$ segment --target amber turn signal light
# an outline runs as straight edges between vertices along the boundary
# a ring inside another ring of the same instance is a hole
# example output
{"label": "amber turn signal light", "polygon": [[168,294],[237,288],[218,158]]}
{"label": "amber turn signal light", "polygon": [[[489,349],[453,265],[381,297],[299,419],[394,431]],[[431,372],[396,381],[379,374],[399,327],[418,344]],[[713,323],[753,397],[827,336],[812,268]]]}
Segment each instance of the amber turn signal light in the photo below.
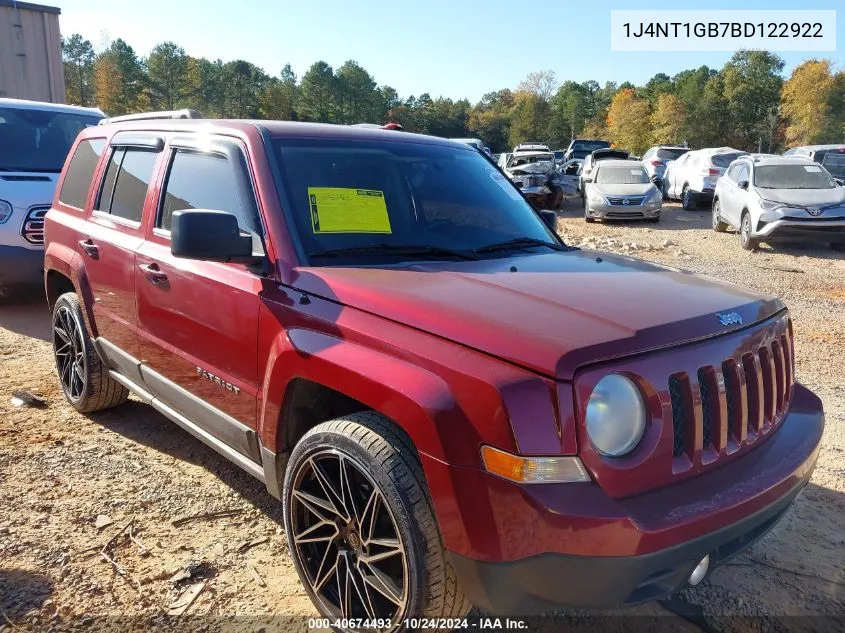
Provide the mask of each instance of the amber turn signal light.
{"label": "amber turn signal light", "polygon": [[487,471],[508,480],[518,483],[526,484],[533,483],[563,483],[586,482],[590,481],[589,475],[578,457],[571,456],[528,457],[516,455],[488,446],[482,446],[481,455],[484,466]]}

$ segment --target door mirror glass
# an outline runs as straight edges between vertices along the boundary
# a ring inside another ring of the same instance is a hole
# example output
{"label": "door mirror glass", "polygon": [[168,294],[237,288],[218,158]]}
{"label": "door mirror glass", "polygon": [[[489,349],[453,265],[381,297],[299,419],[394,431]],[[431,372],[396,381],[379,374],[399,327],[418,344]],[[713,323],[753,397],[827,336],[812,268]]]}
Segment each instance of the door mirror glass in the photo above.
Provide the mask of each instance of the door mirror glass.
{"label": "door mirror glass", "polygon": [[541,218],[548,227],[554,232],[556,231],[556,227],[557,215],[554,211],[550,210],[540,210],[539,213]]}
{"label": "door mirror glass", "polygon": [[240,230],[236,216],[223,211],[209,210],[181,210],[173,212],[171,220],[171,251],[174,256],[190,259],[224,262],[253,263],[256,259],[252,251],[253,240],[251,235]]}
{"label": "door mirror glass", "polygon": [[749,184],[748,180],[740,180],[738,183],[739,188],[746,190],[748,189]]}

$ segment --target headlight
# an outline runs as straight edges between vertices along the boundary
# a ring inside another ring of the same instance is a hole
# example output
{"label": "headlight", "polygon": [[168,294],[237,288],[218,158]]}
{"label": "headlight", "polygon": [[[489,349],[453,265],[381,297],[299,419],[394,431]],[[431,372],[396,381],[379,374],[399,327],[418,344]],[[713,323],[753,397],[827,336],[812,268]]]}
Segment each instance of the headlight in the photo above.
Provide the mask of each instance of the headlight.
{"label": "headlight", "polygon": [[769,211],[773,211],[781,208],[786,205],[782,204],[784,203],[764,199],[760,198],[760,204],[763,210]]}
{"label": "headlight", "polygon": [[654,204],[662,202],[662,193],[659,189],[655,189],[655,190],[648,198],[647,202]]}
{"label": "headlight", "polygon": [[594,389],[588,402],[586,414],[586,428],[589,439],[601,454],[612,457],[618,457],[630,453],[640,441],[645,430],[646,414],[645,404],[639,389],[630,379],[618,374],[611,374],[601,379]]}
{"label": "headlight", "polygon": [[11,204],[5,201],[0,200],[0,224],[5,223],[11,216],[12,212],[12,208]]}
{"label": "headlight", "polygon": [[606,204],[605,198],[594,190],[592,189],[588,189],[587,194],[587,198],[591,201],[600,204]]}

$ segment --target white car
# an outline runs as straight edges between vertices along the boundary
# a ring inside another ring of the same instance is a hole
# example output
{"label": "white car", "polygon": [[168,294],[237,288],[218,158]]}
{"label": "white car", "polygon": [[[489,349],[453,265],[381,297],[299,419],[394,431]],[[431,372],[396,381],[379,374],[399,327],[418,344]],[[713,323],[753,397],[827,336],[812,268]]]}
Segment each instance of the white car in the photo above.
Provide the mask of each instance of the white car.
{"label": "white car", "polygon": [[512,153],[525,152],[535,152],[539,151],[546,152],[550,152],[548,145],[542,143],[536,142],[526,142],[518,144],[514,149]]}
{"label": "white car", "polygon": [[728,147],[721,147],[689,151],[678,158],[667,163],[663,177],[662,190],[665,199],[681,199],[684,210],[691,210],[703,204],[709,205],[713,198],[717,181],[725,172],[730,163],[741,156],[746,155],[743,151]]}
{"label": "white car", "polygon": [[837,251],[845,250],[845,188],[838,184],[824,167],[810,159],[774,156],[744,156],[731,163],[725,175],[717,182],[712,210],[712,226],[715,231],[722,232],[731,226],[739,230],[741,246],[747,250],[754,250],[760,242],[797,241],[828,242]]}
{"label": "white car", "polygon": [[[105,115],[101,110],[74,106],[3,98],[0,102],[0,296],[5,296],[13,286],[42,282],[43,250],[43,219],[52,202],[56,184],[70,148],[80,130],[97,124]],[[80,208],[86,202],[80,199]]]}
{"label": "white car", "polygon": [[448,140],[451,140],[470,145],[489,156],[491,155],[491,150],[480,139],[474,138],[452,138]]}

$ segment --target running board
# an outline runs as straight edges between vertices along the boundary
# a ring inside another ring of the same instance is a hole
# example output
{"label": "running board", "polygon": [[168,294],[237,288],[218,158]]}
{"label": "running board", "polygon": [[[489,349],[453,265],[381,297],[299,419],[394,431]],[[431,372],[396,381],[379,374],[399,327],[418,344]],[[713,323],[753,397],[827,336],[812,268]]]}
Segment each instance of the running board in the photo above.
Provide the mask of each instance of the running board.
{"label": "running board", "polygon": [[116,381],[131,391],[142,400],[170,419],[184,430],[229,460],[263,483],[265,483],[265,471],[261,464],[255,463],[205,431],[194,423],[153,396],[130,380],[113,370],[109,370],[109,375]]}

